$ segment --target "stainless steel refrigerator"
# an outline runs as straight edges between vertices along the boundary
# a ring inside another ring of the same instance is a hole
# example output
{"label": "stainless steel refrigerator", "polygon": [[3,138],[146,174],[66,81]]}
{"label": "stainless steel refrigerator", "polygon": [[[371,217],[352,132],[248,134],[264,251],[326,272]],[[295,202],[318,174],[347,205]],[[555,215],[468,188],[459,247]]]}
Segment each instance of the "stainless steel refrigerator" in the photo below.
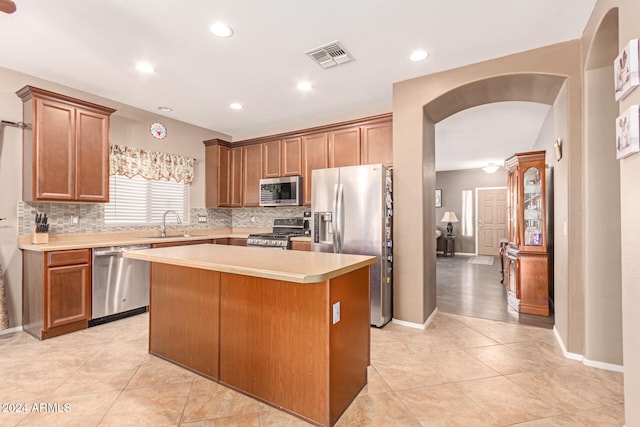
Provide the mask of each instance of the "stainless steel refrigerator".
{"label": "stainless steel refrigerator", "polygon": [[377,263],[370,267],[371,324],[381,328],[391,319],[392,313],[392,179],[391,170],[380,164],[312,170],[312,212],[313,222],[312,251],[372,255],[379,257]]}

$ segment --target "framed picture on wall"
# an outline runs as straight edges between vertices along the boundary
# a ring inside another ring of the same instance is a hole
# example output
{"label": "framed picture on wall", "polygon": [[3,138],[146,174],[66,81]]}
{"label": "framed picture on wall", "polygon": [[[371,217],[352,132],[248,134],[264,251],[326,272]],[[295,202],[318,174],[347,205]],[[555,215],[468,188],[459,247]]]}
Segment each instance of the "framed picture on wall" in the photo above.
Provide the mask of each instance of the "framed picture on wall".
{"label": "framed picture on wall", "polygon": [[618,101],[625,97],[634,90],[634,88],[640,84],[639,61],[639,44],[638,39],[632,39],[614,61],[615,100]]}
{"label": "framed picture on wall", "polygon": [[441,208],[442,206],[442,190],[440,189],[436,189],[435,192],[435,207],[437,208]]}
{"label": "framed picture on wall", "polygon": [[622,159],[640,151],[640,109],[638,105],[632,105],[621,115],[616,120],[616,147],[617,159]]}

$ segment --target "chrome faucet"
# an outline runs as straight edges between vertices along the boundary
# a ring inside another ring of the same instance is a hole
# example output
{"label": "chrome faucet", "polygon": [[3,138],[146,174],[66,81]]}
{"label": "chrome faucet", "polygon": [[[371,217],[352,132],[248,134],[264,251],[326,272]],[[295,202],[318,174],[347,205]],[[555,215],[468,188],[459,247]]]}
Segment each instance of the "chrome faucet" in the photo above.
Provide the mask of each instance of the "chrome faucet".
{"label": "chrome faucet", "polygon": [[178,225],[179,224],[181,224],[181,220],[180,217],[176,211],[172,210],[167,210],[163,215],[163,220],[161,228],[161,237],[166,237],[166,217],[168,213],[173,213],[176,217]]}

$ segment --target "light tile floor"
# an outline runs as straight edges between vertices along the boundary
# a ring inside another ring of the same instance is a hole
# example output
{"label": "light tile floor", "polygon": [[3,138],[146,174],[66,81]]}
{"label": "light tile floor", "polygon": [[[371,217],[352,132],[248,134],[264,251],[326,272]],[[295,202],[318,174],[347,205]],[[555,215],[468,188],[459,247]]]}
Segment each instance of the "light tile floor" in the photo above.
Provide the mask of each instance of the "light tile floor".
{"label": "light tile floor", "polygon": [[[624,425],[623,374],[595,369],[564,358],[550,330],[501,322],[440,313],[425,331],[391,324],[371,331],[372,365],[369,369],[369,383],[338,421],[337,426],[560,426],[620,426]],[[153,356],[147,354],[148,315],[144,314],[45,341],[38,341],[24,332],[0,337],[0,426],[261,426],[304,426],[308,423]]]}

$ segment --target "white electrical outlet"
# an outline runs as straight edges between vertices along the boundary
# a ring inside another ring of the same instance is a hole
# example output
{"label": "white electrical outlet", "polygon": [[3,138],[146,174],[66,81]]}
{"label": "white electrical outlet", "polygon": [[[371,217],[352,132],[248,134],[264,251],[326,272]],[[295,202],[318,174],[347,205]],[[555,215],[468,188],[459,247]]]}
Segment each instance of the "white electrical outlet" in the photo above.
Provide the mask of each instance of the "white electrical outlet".
{"label": "white electrical outlet", "polygon": [[333,318],[332,323],[335,324],[340,321],[340,302],[337,302],[333,304]]}
{"label": "white electrical outlet", "polygon": [[77,225],[79,222],[79,216],[77,215],[70,215],[70,224],[75,225]]}
{"label": "white electrical outlet", "polygon": [[200,215],[198,217],[198,223],[206,223],[208,218],[206,217],[208,216]]}

